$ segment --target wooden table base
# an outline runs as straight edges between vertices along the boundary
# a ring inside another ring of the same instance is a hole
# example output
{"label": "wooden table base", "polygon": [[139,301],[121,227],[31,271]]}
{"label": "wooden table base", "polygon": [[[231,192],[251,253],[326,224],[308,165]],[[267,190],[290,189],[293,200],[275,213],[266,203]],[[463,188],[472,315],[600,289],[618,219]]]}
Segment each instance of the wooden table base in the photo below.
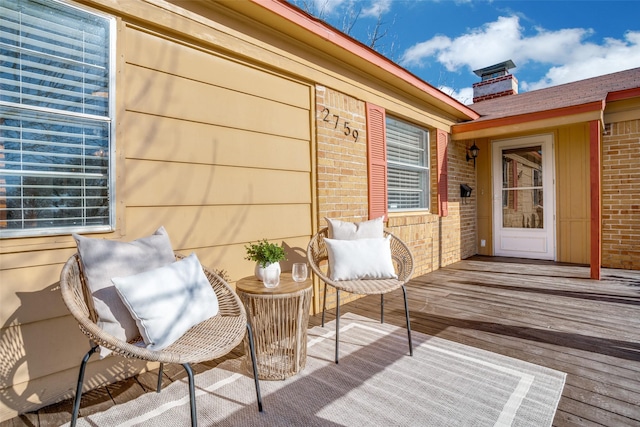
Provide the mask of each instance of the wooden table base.
{"label": "wooden table base", "polygon": [[[296,374],[305,367],[307,350],[307,330],[312,290],[310,279],[300,284],[286,278],[287,273],[283,273],[280,285],[275,288],[265,288],[261,281],[253,277],[241,279],[236,286],[237,291],[246,309],[249,323],[253,330],[258,369],[258,378],[265,380],[282,380]],[[251,373],[250,359],[245,358],[245,366]],[[248,344],[245,339],[245,348],[248,355]]]}

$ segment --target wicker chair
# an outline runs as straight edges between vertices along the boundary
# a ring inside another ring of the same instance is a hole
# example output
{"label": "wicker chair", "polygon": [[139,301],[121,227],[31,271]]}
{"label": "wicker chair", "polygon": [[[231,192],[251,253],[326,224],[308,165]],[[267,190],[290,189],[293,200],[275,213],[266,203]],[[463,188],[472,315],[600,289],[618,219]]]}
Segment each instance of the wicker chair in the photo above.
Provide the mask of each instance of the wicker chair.
{"label": "wicker chair", "polygon": [[[141,337],[129,343],[105,333],[96,323],[96,315],[89,290],[86,286],[79,255],[75,254],[67,261],[62,270],[60,283],[63,300],[72,314],[76,319],[82,332],[89,337],[92,347],[83,358],[80,368],[73,408],[71,427],[75,426],[78,416],[81,398],[85,368],[90,357],[101,346],[112,350],[114,354],[125,357],[160,363],[157,386],[157,393],[161,391],[163,363],[178,363],[183,366],[188,376],[189,383],[191,419],[192,426],[197,426],[194,377],[190,364],[211,360],[225,355],[235,348],[243,339],[247,331],[253,367],[253,372],[258,404],[258,410],[262,413],[262,403],[258,379],[253,336],[251,329],[247,321],[246,312],[238,297],[225,281],[207,268],[202,267],[218,298],[219,306],[219,314],[191,328],[177,341],[165,349],[158,351],[149,350],[136,344],[142,342]],[[184,257],[176,253],[177,260]]]}
{"label": "wicker chair", "polygon": [[381,323],[384,323],[384,294],[401,288],[403,292],[410,354],[412,357],[413,353],[407,295],[405,285],[411,278],[414,270],[414,260],[409,248],[398,238],[385,230],[384,236],[391,236],[390,242],[392,258],[399,279],[353,280],[334,281],[328,275],[328,253],[324,238],[328,237],[328,228],[324,227],[313,236],[307,248],[307,257],[313,272],[324,282],[324,293],[322,313],[322,326],[324,326],[326,305],[327,285],[334,287],[336,291],[336,334],[335,361],[337,365],[339,358],[339,332],[340,310],[340,290],[355,294],[366,295],[379,294],[381,298]]}

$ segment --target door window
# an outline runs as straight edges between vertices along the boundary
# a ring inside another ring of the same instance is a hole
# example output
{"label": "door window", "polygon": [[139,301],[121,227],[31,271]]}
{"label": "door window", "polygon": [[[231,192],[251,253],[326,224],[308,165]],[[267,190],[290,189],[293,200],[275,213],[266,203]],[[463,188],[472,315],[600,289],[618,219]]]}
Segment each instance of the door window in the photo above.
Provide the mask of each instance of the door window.
{"label": "door window", "polygon": [[503,207],[502,224],[504,228],[544,228],[544,216],[542,174],[542,146],[533,146],[502,150],[502,185]]}

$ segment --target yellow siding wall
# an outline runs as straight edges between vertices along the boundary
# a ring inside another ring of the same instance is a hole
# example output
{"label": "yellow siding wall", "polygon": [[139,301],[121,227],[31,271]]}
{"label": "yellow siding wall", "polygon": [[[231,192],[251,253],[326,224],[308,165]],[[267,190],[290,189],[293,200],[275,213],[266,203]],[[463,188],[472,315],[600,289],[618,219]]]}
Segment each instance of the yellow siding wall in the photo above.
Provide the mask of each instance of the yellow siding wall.
{"label": "yellow siding wall", "polygon": [[[117,232],[94,236],[127,241],[150,234],[159,226],[165,225],[175,250],[186,253],[195,251],[205,266],[226,270],[232,281],[253,273],[253,263],[244,260],[246,243],[264,238],[284,243],[289,254],[289,263],[301,259],[312,231],[311,91],[309,85],[225,57],[220,54],[121,22],[119,26],[117,93],[118,107],[116,135],[116,192],[118,219]],[[62,264],[75,252],[75,242],[68,236],[2,240],[0,276],[0,421],[71,395],[81,358],[88,349],[88,344],[62,302],[57,285]],[[115,357],[100,361],[96,359],[88,367],[86,382],[90,388],[139,372],[143,365],[120,364]]]}
{"label": "yellow siding wall", "polygon": [[244,244],[263,238],[280,242],[285,240],[291,248],[305,245],[311,233],[311,183],[310,124],[311,92],[309,86],[208,52],[192,48],[131,28],[126,35],[127,52],[125,101],[127,113],[123,123],[126,152],[124,197],[127,208],[126,229],[142,229],[151,219],[167,228],[174,246],[184,251],[197,250],[204,264],[227,269],[232,281],[251,273],[253,266],[244,259]]}
{"label": "yellow siding wall", "polygon": [[587,124],[579,124],[558,129],[556,147],[556,213],[557,235],[557,261],[564,262],[586,264],[590,263],[590,168],[589,129]]}
{"label": "yellow siding wall", "polygon": [[[475,141],[480,150],[476,160],[477,166],[477,212],[478,230],[477,253],[481,255],[493,255],[493,204],[492,177],[491,147],[487,139],[479,139]],[[467,144],[472,145],[473,141],[468,141]],[[481,244],[484,239],[484,246]]]}

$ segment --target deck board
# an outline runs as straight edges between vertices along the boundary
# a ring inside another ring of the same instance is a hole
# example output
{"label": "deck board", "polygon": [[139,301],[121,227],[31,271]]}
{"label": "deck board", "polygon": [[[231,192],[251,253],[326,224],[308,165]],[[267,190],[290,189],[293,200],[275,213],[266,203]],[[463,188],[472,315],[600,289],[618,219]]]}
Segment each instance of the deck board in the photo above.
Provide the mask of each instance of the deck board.
{"label": "deck board", "polygon": [[[640,271],[613,270],[603,269],[601,281],[589,280],[589,267],[549,262],[477,256],[413,279],[407,286],[413,330],[567,372],[567,379],[554,421],[554,426],[640,426]],[[136,380],[93,391],[83,402],[81,413],[90,413],[104,409],[118,401],[134,398],[141,393],[155,390],[156,372],[141,374]],[[26,426],[48,427],[70,420],[70,402],[63,402],[0,424],[0,427]],[[380,316],[379,296],[368,296],[344,305],[341,309],[342,314],[350,312],[376,319]],[[405,326],[402,292],[395,292],[385,297],[385,322]],[[163,386],[185,376],[182,366],[165,366]],[[195,373],[213,367],[223,359],[194,366]],[[244,349],[240,346],[227,357],[241,357]],[[317,315],[310,318],[310,327],[320,324],[321,318]],[[334,319],[334,309],[327,312],[327,322]]]}

